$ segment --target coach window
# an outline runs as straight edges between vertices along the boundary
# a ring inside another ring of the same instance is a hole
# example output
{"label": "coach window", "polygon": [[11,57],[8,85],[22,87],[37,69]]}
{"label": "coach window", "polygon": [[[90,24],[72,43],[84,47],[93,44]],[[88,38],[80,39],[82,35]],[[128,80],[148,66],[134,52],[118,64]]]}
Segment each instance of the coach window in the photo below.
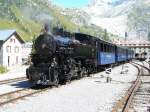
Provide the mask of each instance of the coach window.
{"label": "coach window", "polygon": [[118,51],[119,51],[120,54],[121,52],[121,48],[120,47]]}
{"label": "coach window", "polygon": [[112,54],[113,50],[113,46],[111,44],[111,51],[110,51]]}
{"label": "coach window", "polygon": [[113,50],[113,46],[111,44],[111,51],[110,51],[112,54]]}
{"label": "coach window", "polygon": [[115,47],[111,46],[111,52],[113,52],[113,48]]}
{"label": "coach window", "polygon": [[100,44],[101,50],[103,53],[103,44],[102,43]]}
{"label": "coach window", "polygon": [[113,46],[111,46],[111,51],[110,51],[112,54],[113,50]]}
{"label": "coach window", "polygon": [[115,52],[115,46],[113,46],[113,51],[111,52]]}
{"label": "coach window", "polygon": [[105,52],[105,44],[103,44],[103,52]]}
{"label": "coach window", "polygon": [[110,47],[110,52],[112,52],[112,44]]}
{"label": "coach window", "polygon": [[109,52],[109,45],[106,44],[106,52]]}
{"label": "coach window", "polygon": [[107,45],[107,52],[111,51],[110,50],[110,45]]}
{"label": "coach window", "polygon": [[110,48],[110,52],[112,52],[113,48],[111,44]]}
{"label": "coach window", "polygon": [[104,53],[104,44],[102,44],[102,50]]}
{"label": "coach window", "polygon": [[108,46],[108,52],[112,51],[111,50],[111,46],[109,44]]}
{"label": "coach window", "polygon": [[122,55],[123,50],[124,49],[120,48],[120,52]]}
{"label": "coach window", "polygon": [[106,44],[104,44],[104,52],[106,52]]}
{"label": "coach window", "polygon": [[108,45],[108,52],[111,52],[111,47],[112,46]]}
{"label": "coach window", "polygon": [[105,52],[108,52],[108,46],[109,45],[105,44]]}

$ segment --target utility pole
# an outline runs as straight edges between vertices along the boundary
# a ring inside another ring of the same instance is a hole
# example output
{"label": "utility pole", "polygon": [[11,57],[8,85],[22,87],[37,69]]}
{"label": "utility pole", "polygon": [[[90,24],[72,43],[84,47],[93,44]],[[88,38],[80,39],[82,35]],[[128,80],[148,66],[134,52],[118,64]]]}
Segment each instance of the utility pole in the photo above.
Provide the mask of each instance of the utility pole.
{"label": "utility pole", "polygon": [[127,41],[128,34],[129,33],[125,32],[125,41]]}

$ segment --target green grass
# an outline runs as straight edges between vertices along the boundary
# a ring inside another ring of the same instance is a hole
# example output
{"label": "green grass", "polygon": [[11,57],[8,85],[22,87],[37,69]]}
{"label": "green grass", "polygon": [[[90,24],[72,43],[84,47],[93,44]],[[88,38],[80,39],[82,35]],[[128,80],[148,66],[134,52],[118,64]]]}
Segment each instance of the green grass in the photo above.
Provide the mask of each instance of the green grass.
{"label": "green grass", "polygon": [[0,74],[2,74],[8,72],[8,69],[6,67],[0,66]]}

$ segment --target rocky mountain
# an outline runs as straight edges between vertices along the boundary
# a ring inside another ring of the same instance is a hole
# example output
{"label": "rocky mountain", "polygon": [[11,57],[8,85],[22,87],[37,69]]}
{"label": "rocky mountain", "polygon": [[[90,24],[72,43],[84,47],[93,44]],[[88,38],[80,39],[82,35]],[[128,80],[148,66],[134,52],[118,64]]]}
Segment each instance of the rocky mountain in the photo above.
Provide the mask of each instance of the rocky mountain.
{"label": "rocky mountain", "polygon": [[114,34],[121,35],[119,36],[124,36],[124,34],[127,30],[127,25],[126,27],[127,21],[127,16],[133,7],[136,2],[136,0],[121,0],[114,2],[111,1],[113,0],[92,0],[91,4],[88,5],[90,6],[85,7],[84,10],[86,12],[90,15],[91,15],[91,21],[92,23],[102,27],[103,28],[107,29],[110,32]]}
{"label": "rocky mountain", "polygon": [[[149,13],[150,11],[150,0],[117,0],[114,2],[111,1],[113,0],[92,0],[90,4],[86,7],[83,9],[87,14],[91,16],[91,23],[99,26],[106,29],[110,32],[114,34],[120,35],[120,36],[124,37],[126,31],[128,33],[130,37],[137,36],[136,33],[139,32],[139,28],[141,31],[141,29],[148,30],[144,33],[148,33],[150,30],[149,26],[150,22],[144,22],[148,20],[149,19],[145,19],[150,17]],[[143,27],[145,24],[146,28]],[[136,25],[139,24],[141,25]],[[136,30],[135,28],[136,26]]]}
{"label": "rocky mountain", "polygon": [[136,0],[119,0],[115,2],[112,2],[112,0],[92,0],[90,4],[84,9],[85,11],[93,16],[106,17],[113,17],[122,15],[126,15],[129,11],[130,13],[131,8],[133,8],[133,6],[136,2]]}
{"label": "rocky mountain", "polygon": [[91,0],[90,4],[87,6],[81,9],[68,9],[68,8],[63,10],[63,14],[65,15],[69,15],[69,16],[73,22],[74,22],[77,24],[82,25],[86,24],[90,25],[94,25],[104,28],[102,29],[107,29],[108,31],[109,32],[120,36],[124,36],[124,33],[127,32],[127,22],[128,14],[129,14],[136,3],[136,0],[119,0],[115,2],[112,2],[112,0]]}
{"label": "rocky mountain", "polygon": [[90,21],[91,17],[88,13],[87,13],[82,10],[73,8],[69,9],[68,8],[63,10],[62,11],[61,13],[70,17],[72,22],[75,22],[73,23],[77,24],[81,26],[86,25],[90,25],[89,19]]}
{"label": "rocky mountain", "polygon": [[[125,32],[128,32],[128,37],[136,37],[142,34],[142,36],[142,37],[147,38],[147,35],[150,35],[150,22],[148,18],[150,18],[150,13],[149,15],[150,9],[150,0],[117,0],[113,2],[112,0],[91,0],[90,4],[82,9],[64,9],[64,11],[65,15],[70,14],[68,15],[72,18],[71,20],[77,24],[82,25],[86,24],[91,25],[95,25],[103,28],[108,30],[108,32],[124,37],[125,36]],[[139,29],[141,31],[142,29],[142,33],[140,31],[139,33]]]}

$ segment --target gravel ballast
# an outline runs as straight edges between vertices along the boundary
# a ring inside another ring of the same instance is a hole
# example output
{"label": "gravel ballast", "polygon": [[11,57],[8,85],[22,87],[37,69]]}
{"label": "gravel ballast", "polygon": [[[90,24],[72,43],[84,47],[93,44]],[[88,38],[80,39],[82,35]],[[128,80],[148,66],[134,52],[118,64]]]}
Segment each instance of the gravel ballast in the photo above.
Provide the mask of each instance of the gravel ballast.
{"label": "gravel ballast", "polygon": [[128,72],[124,74],[120,74],[122,69],[122,66],[116,67],[112,69],[112,73],[108,76],[112,78],[112,81],[108,83],[106,82],[106,78],[108,75],[103,72],[92,75],[92,77],[87,77],[80,80],[75,80],[70,83],[70,84],[59,86],[61,87],[55,88],[55,87],[45,92],[29,97],[28,97],[23,100],[22,100],[0,107],[0,112],[110,112],[115,104],[125,93],[131,85],[134,80],[136,79],[138,70],[130,64],[125,64],[124,67],[123,71],[129,70],[128,71]]}

